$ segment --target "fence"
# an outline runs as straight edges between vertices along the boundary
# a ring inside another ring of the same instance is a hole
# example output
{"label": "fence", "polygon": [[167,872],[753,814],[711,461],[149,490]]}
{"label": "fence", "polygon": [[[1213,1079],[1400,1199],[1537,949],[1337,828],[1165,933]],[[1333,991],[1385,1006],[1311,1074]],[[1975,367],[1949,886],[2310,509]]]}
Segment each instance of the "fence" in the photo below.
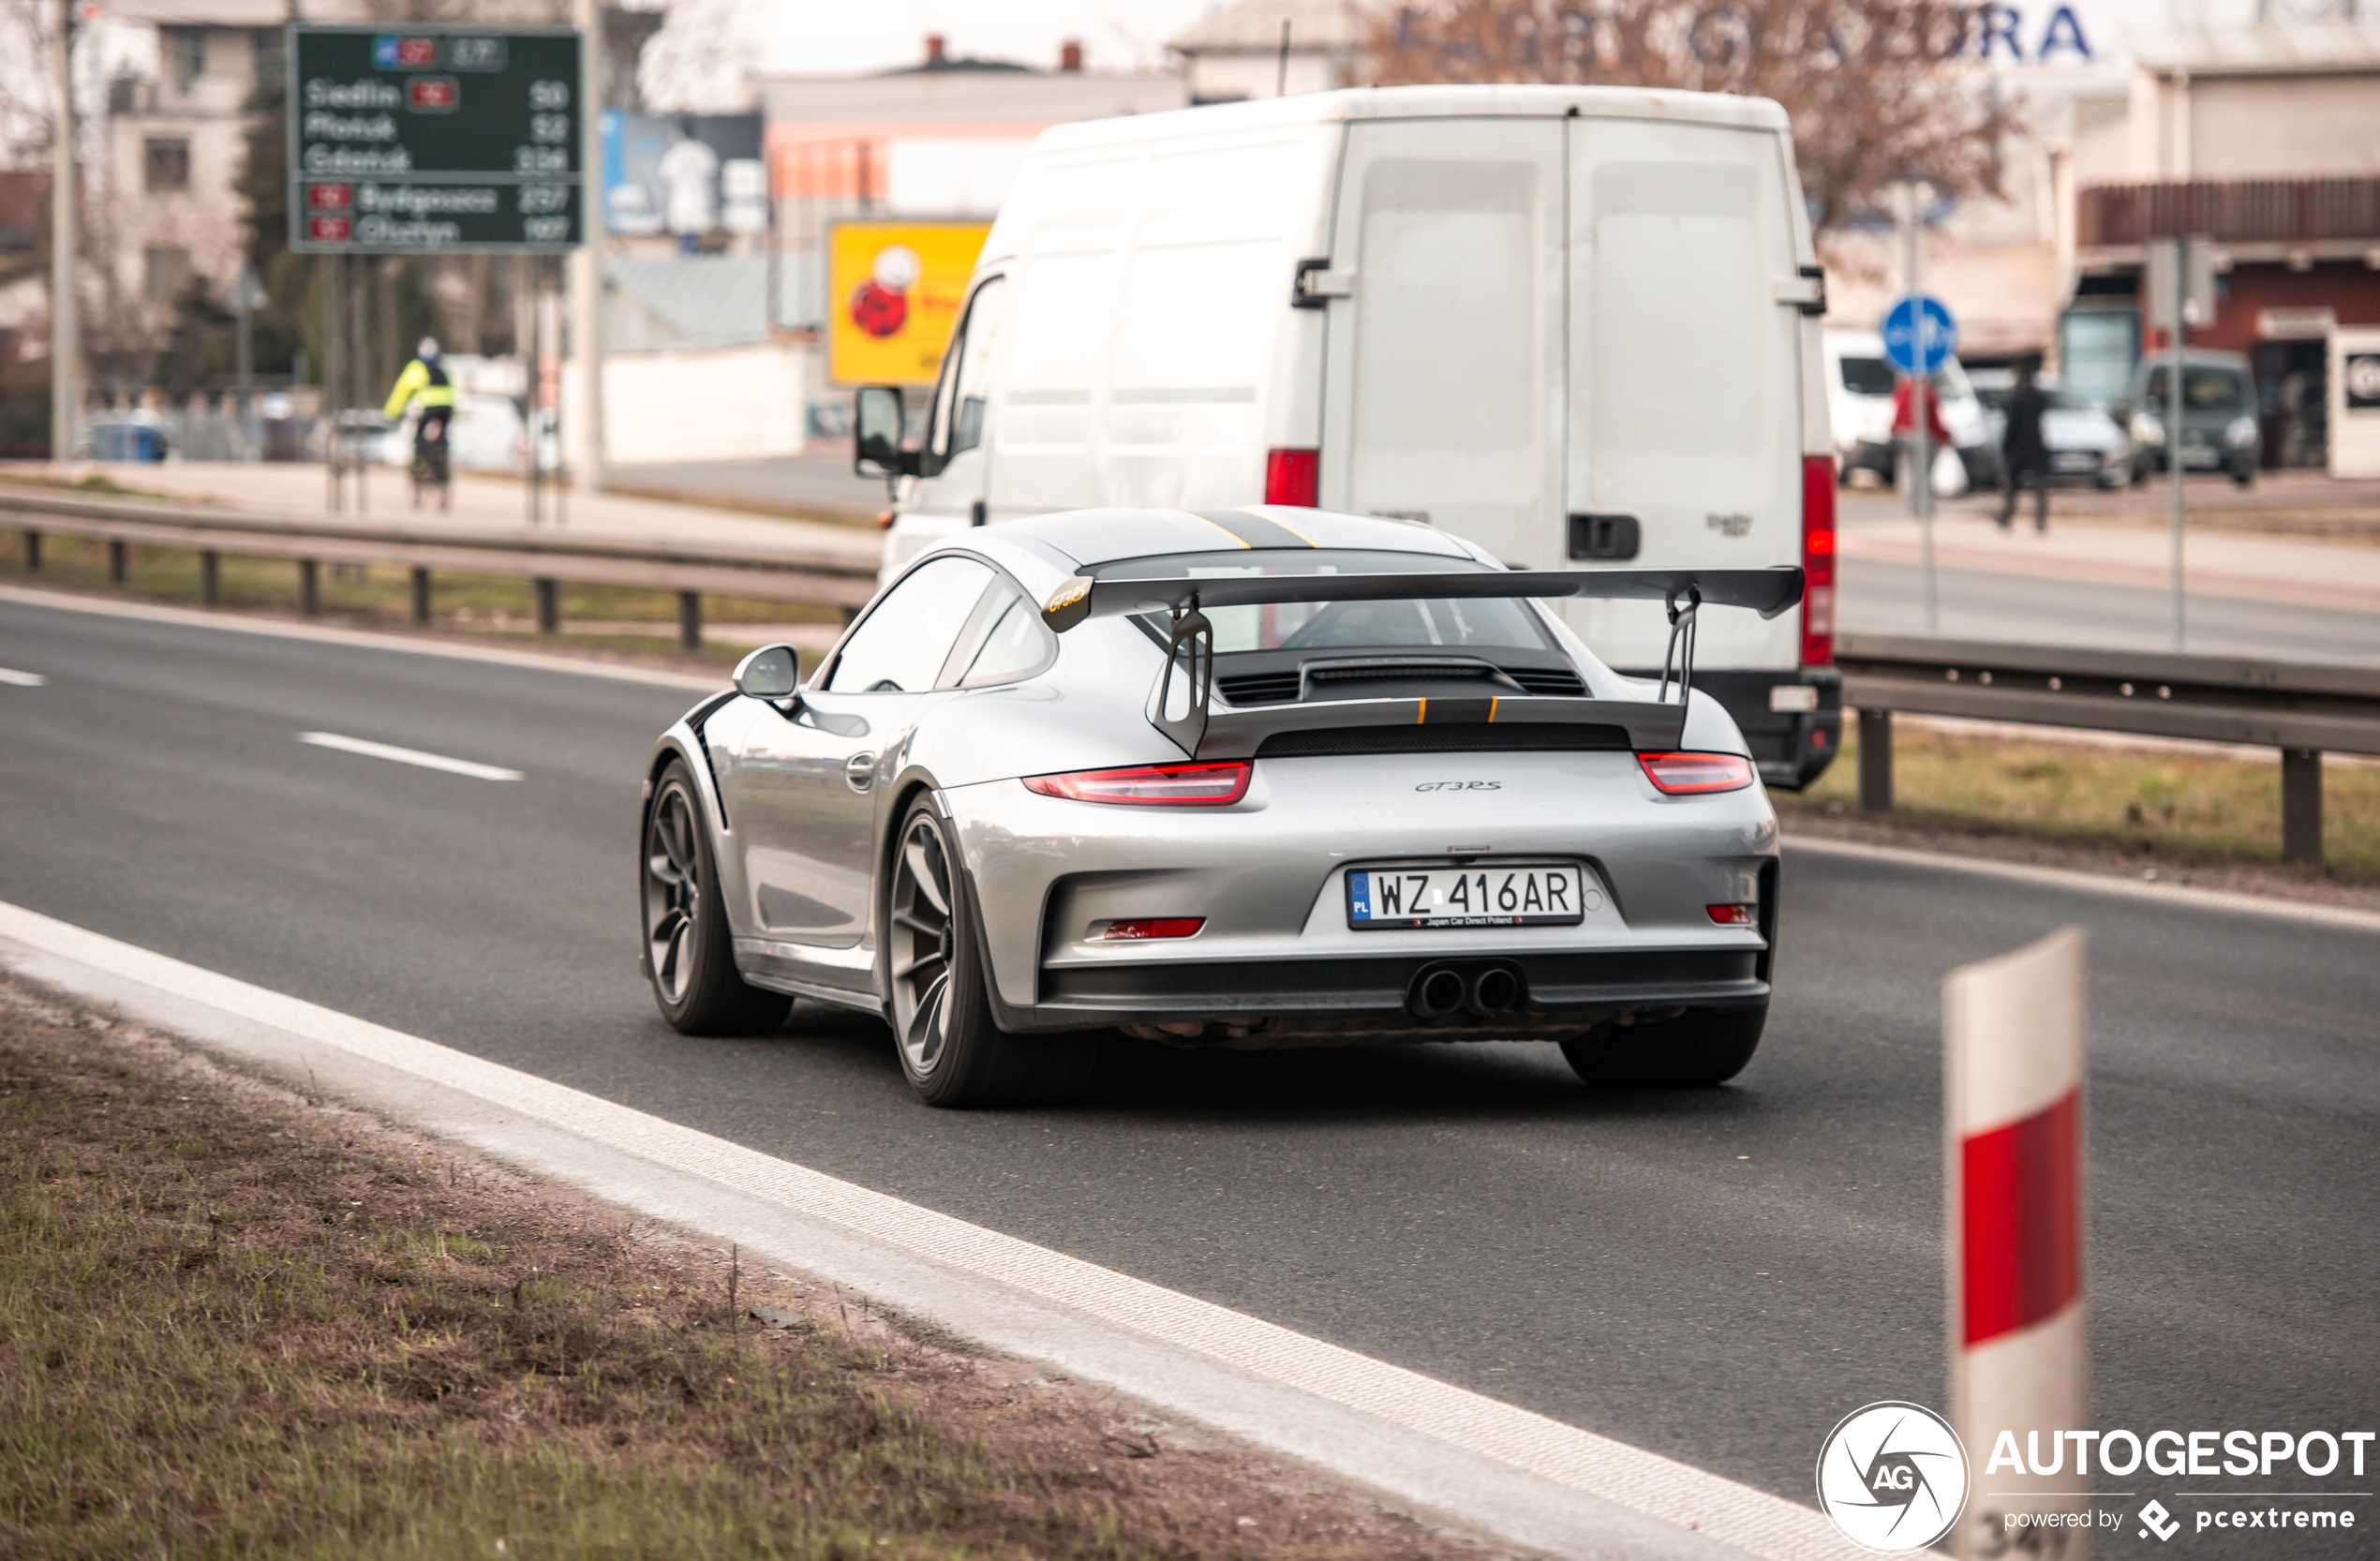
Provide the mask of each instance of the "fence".
{"label": "fence", "polygon": [[702,640],[702,598],[706,593],[836,605],[851,611],[865,603],[875,589],[876,563],[822,554],[755,555],[699,544],[581,537],[494,535],[425,525],[372,528],[192,508],[0,491],[0,521],[23,529],[27,571],[38,572],[44,533],[100,539],[108,543],[110,578],[122,582],[129,545],[163,546],[199,553],[201,603],[217,605],[221,554],[290,558],[297,564],[300,611],[309,617],[320,611],[320,567],[322,562],[391,564],[410,569],[412,620],[426,628],[433,620],[434,571],[523,576],[532,582],[541,631],[559,631],[559,583],[569,581],[672,590],[677,593],[680,644],[697,649]]}
{"label": "fence", "polygon": [[2322,753],[2380,754],[2380,668],[2232,657],[1997,644],[1876,634],[1844,634],[1836,655],[1844,676],[1844,704],[1859,710],[1861,806],[1881,812],[1893,807],[1892,716],[1896,711],[2279,748],[2282,755],[2283,859],[2316,863],[2322,858]]}

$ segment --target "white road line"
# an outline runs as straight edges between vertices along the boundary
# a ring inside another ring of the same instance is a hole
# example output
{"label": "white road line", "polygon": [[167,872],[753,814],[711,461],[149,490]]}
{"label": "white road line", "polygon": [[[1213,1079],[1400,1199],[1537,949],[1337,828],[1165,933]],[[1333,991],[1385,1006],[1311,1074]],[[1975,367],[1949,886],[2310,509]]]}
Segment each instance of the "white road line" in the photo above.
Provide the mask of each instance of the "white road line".
{"label": "white road line", "polygon": [[1705,1540],[1783,1561],[1862,1555],[1816,1510],[1675,1461],[1272,1324],[794,1164],[507,1066],[144,950],[7,903],[0,903],[0,939],[26,950],[35,972],[60,963],[395,1073],[602,1147],[615,1189],[632,1182],[632,1157],[941,1268],[996,1285],[1097,1328],[1129,1332],[1172,1351],[1358,1415],[1360,1422],[1421,1435],[1446,1451],[1528,1476],[1615,1509],[1622,1523],[1671,1525],[1605,1538],[1576,1554],[1675,1553]]}
{"label": "white road line", "polygon": [[34,688],[44,686],[48,680],[44,675],[0,667],[0,685]]}
{"label": "white road line", "polygon": [[492,781],[517,781],[523,780],[525,772],[320,731],[298,734],[298,740],[310,745]]}
{"label": "white road line", "polygon": [[2075,870],[1797,836],[1788,833],[1783,840],[1787,851],[1830,855],[1933,870],[1977,873],[2067,890],[2147,900],[2199,909],[2313,922],[2356,931],[2380,934],[2380,913],[2186,885],[2129,880]]}

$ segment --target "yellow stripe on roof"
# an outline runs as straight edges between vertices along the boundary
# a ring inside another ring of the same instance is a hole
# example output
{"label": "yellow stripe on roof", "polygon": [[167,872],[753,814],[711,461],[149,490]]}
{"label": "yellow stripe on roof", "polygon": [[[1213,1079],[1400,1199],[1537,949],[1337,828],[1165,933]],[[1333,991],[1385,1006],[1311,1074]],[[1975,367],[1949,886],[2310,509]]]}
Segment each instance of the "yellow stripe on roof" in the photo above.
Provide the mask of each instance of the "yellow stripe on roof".
{"label": "yellow stripe on roof", "polygon": [[1221,525],[1204,516],[1189,511],[1175,512],[1209,527],[1230,540],[1243,550],[1253,550],[1252,544]]}

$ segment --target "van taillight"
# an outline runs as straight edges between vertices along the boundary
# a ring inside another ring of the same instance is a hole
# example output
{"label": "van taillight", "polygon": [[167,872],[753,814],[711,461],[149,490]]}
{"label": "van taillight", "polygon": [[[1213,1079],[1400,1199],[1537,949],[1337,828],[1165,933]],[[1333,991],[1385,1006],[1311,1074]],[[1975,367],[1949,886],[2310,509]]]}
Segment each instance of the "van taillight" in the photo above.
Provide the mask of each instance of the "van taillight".
{"label": "van taillight", "polygon": [[1837,483],[1833,455],[1805,456],[1803,464],[1803,565],[1805,575],[1801,665],[1822,666],[1833,664],[1836,604]]}
{"label": "van taillight", "polygon": [[1266,455],[1264,503],[1312,508],[1318,505],[1318,450],[1310,449],[1271,449]]}

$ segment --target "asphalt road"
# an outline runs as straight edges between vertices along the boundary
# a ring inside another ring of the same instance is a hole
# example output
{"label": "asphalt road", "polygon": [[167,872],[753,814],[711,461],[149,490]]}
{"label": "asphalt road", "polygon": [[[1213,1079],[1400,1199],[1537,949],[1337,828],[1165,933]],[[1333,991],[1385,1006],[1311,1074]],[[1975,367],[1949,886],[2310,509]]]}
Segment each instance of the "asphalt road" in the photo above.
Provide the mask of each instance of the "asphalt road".
{"label": "asphalt road", "polygon": [[[2105,584],[1960,568],[1938,570],[1939,632],[1955,638],[2166,650],[2171,647],[2171,597],[2164,588]],[[2194,651],[2320,662],[2380,662],[2380,614],[2194,591],[2184,602],[2189,648]],[[1923,634],[1922,570],[1913,564],[1846,557],[1840,561],[1841,621],[1849,631]]]}
{"label": "asphalt road", "polygon": [[[453,1045],[1807,1501],[1818,1441],[1843,1413],[1880,1397],[1943,1404],[1938,989],[1943,972],[2074,921],[2091,930],[2090,1271],[2095,1421],[2102,1427],[2367,1429],[2380,1402],[2380,947],[2358,932],[1802,853],[1790,856],[1779,996],[1762,1054],[1736,1087],[1688,1096],[1596,1095],[1575,1083],[1551,1046],[1503,1045],[1262,1055],[1117,1048],[1090,1103],[1064,1110],[954,1115],[914,1104],[881,1028],[806,1006],[774,1037],[692,1042],[661,1024],[635,972],[631,878],[639,766],[652,736],[690,697],[624,681],[0,602],[0,667],[46,675],[37,689],[0,683],[0,898],[210,968]],[[300,744],[320,730],[525,771],[519,783],[490,782]],[[2367,1535],[2292,1536],[2288,1555],[2364,1554]],[[2178,1492],[2241,1481],[2115,1481],[2189,1513]],[[2209,1532],[2192,1554],[2259,1554]],[[2101,1554],[2157,1549],[2124,1530]]]}

